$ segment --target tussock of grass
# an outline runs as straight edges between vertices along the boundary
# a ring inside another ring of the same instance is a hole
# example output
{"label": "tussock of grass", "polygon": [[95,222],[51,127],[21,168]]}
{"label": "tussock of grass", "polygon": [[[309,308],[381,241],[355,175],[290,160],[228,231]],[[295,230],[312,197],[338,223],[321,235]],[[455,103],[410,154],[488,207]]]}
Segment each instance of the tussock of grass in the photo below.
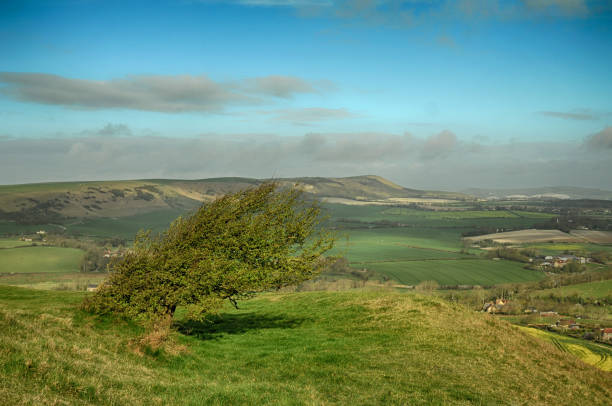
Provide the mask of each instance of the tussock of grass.
{"label": "tussock of grass", "polygon": [[611,394],[610,375],[584,363],[574,356],[487,315],[475,314],[432,297],[365,291],[328,293],[316,292],[264,295],[241,304],[241,310],[228,309],[210,322],[196,323],[178,319],[168,338],[187,349],[172,354],[164,347],[138,355],[130,349],[130,342],[143,334],[145,330],[124,321],[91,316],[76,309],[84,294],[65,292],[45,292],[0,286],[0,399],[8,404],[296,404],[424,404],[541,405],[608,404]]}

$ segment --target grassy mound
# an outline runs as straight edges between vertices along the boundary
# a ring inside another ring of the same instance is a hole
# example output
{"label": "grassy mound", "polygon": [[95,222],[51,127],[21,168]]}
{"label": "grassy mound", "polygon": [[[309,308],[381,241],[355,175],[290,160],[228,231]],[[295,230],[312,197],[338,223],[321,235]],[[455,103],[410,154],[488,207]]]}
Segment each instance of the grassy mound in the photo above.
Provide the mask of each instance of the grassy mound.
{"label": "grassy mound", "polygon": [[195,323],[178,320],[172,346],[139,354],[130,345],[142,330],[124,321],[98,318],[81,312],[76,308],[84,295],[79,293],[37,291],[0,286],[0,399],[9,404],[263,404],[524,404],[537,405],[560,404],[608,404],[612,391],[610,375],[584,363],[574,356],[487,315],[470,313],[434,298],[383,292],[362,292],[267,294],[244,303],[241,310],[227,310],[213,323]]}

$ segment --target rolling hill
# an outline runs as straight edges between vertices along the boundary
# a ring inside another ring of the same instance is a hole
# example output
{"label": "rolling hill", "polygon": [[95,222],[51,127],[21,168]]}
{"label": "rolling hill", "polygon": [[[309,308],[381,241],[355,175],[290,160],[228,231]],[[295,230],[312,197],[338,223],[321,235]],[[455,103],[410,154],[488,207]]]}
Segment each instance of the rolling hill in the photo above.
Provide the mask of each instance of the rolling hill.
{"label": "rolling hill", "polygon": [[[158,179],[144,180],[49,183],[0,186],[0,219],[18,221],[24,223],[46,223],[71,218],[121,217],[167,209],[186,210],[197,207],[203,202],[211,201],[220,196],[262,183],[267,180],[244,178],[215,178],[198,180],[176,180]],[[430,200],[465,199],[470,197],[457,193],[424,191],[405,188],[378,176],[357,176],[344,178],[296,178],[274,179],[283,186],[298,184],[307,195],[322,199],[330,198],[345,199],[364,202],[384,202],[393,203],[393,199],[417,198]]]}

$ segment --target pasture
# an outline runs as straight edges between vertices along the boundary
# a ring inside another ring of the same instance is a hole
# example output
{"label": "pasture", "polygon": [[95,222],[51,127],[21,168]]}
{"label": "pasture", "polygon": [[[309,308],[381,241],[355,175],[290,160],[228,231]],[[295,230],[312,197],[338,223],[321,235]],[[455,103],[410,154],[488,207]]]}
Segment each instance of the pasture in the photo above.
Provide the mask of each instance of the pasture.
{"label": "pasture", "polygon": [[545,278],[543,272],[524,269],[522,264],[510,261],[497,261],[478,259],[461,259],[459,260],[450,260],[396,261],[369,263],[365,266],[405,285],[416,285],[421,282],[431,280],[445,286],[468,285],[490,286],[499,284],[535,281]]}
{"label": "pasture", "polygon": [[573,355],[581,359],[586,363],[594,366],[604,371],[612,372],[612,348],[608,346],[558,334],[551,332],[527,327],[517,326],[520,330],[533,336],[550,342],[556,346],[559,350]]}
{"label": "pasture", "polygon": [[32,245],[32,242],[23,241],[18,239],[0,239],[0,249],[12,248],[19,247],[28,246]]}
{"label": "pasture", "polygon": [[85,252],[72,248],[49,247],[43,246],[32,246],[30,247],[24,247],[0,249],[0,274],[19,273],[54,273],[79,272],[79,263]]}

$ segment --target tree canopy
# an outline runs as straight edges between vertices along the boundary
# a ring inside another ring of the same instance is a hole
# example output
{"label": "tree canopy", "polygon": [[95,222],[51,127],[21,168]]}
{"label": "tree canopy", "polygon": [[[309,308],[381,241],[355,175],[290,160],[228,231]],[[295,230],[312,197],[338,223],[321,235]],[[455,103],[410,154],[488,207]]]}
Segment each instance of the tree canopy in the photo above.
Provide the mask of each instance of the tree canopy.
{"label": "tree canopy", "polygon": [[203,206],[191,216],[175,220],[166,232],[158,236],[152,236],[150,232],[140,233],[136,236],[134,247],[120,260],[111,265],[109,277],[92,296],[85,299],[84,309],[100,313],[118,313],[137,318],[173,315],[178,306],[186,306],[190,318],[199,319],[219,309],[226,299],[236,305],[237,300],[249,297],[255,293],[300,283],[317,275],[325,265],[322,255],[333,247],[333,234],[321,227],[321,209],[316,201],[307,201],[296,187],[280,189],[276,183],[265,183],[259,186],[225,196]]}

